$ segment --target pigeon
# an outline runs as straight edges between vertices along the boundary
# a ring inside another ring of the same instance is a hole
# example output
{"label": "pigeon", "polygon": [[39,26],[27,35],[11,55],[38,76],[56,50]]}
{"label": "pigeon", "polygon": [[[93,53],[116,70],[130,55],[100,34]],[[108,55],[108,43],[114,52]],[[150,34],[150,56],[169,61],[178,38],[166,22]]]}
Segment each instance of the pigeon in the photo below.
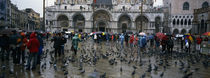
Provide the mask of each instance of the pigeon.
{"label": "pigeon", "polygon": [[147,72],[151,72],[152,70],[151,63],[150,65],[149,63]]}
{"label": "pigeon", "polygon": [[54,69],[57,70],[57,67],[55,63],[54,65]]}
{"label": "pigeon", "polygon": [[158,69],[159,68],[155,65],[154,64],[154,69],[152,70],[157,71]]}
{"label": "pigeon", "polygon": [[135,75],[136,71],[134,70],[131,74],[132,76]]}
{"label": "pigeon", "polygon": [[183,78],[189,78],[189,76],[190,76],[194,73],[192,72],[189,73],[183,76]]}
{"label": "pigeon", "polygon": [[41,71],[38,71],[38,74],[41,75]]}
{"label": "pigeon", "polygon": [[120,72],[122,72],[122,67],[120,67]]}
{"label": "pigeon", "polygon": [[145,72],[141,77],[141,78],[145,78],[146,74]]}
{"label": "pigeon", "polygon": [[160,75],[161,78],[163,77],[164,73],[163,71]]}
{"label": "pigeon", "polygon": [[109,62],[110,65],[113,65],[115,63],[115,59],[110,59]]}
{"label": "pigeon", "polygon": [[80,74],[84,74],[85,73],[85,69],[84,69],[80,71]]}
{"label": "pigeon", "polygon": [[106,72],[99,77],[101,78],[106,78]]}
{"label": "pigeon", "polygon": [[196,71],[197,71],[200,69],[198,68],[193,69]]}
{"label": "pigeon", "polygon": [[185,75],[188,71],[186,68],[184,71]]}
{"label": "pigeon", "polygon": [[137,69],[137,67],[133,65],[133,69]]}
{"label": "pigeon", "polygon": [[65,70],[64,75],[68,75],[68,71],[66,71]]}

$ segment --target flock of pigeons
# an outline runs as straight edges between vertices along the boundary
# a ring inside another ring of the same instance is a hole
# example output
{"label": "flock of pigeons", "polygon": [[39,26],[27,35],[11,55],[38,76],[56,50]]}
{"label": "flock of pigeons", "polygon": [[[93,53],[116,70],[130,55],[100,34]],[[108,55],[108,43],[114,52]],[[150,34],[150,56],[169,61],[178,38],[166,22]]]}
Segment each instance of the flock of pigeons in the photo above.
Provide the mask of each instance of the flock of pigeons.
{"label": "flock of pigeons", "polygon": [[[101,60],[105,60],[111,66],[120,66],[119,68],[119,72],[124,72],[128,70],[124,70],[125,68],[121,65],[120,64],[128,65],[128,66],[132,67],[132,72],[130,72],[131,77],[136,78],[136,77],[143,78],[153,77],[151,74],[154,72],[159,72],[159,77],[162,78],[168,69],[176,67],[182,74],[183,72],[183,78],[187,78],[192,77],[192,75],[199,71],[203,68],[207,69],[210,65],[210,60],[209,56],[196,53],[189,54],[184,52],[173,52],[172,54],[168,53],[164,53],[160,51],[148,50],[147,52],[143,52],[142,51],[140,55],[138,55],[136,46],[132,49],[128,48],[129,47],[123,46],[126,48],[120,49],[120,44],[116,43],[94,43],[91,41],[86,41],[82,43],[81,44],[77,54],[75,56],[71,50],[67,48],[65,50],[65,56],[61,57],[61,59],[55,58],[54,55],[53,47],[48,47],[50,48],[45,49],[44,53],[42,57],[42,62],[40,65],[40,71],[37,72],[41,75],[42,74],[41,72],[47,69],[48,65],[56,71],[61,69],[63,73],[66,78],[70,75],[69,71],[73,71],[75,70],[70,70],[68,69],[70,64],[77,64],[77,67],[80,75],[88,74],[87,78],[88,77],[93,78],[110,78],[108,72],[99,72],[102,70],[95,69],[91,72],[86,72],[85,67],[89,66],[90,67],[94,67],[99,64],[97,63],[102,63]],[[200,65],[200,67],[194,66],[198,64],[202,65],[202,68]],[[69,47],[72,45],[68,45],[65,47]],[[138,72],[144,72],[143,74],[141,73],[141,74]],[[145,69],[147,70],[142,70]]]}

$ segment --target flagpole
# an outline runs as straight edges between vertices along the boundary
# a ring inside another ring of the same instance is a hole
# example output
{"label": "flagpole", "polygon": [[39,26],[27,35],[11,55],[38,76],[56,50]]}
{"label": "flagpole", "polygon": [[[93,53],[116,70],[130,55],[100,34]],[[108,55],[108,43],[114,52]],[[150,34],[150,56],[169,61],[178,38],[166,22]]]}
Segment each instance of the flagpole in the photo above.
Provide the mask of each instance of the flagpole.
{"label": "flagpole", "polygon": [[43,25],[42,30],[45,31],[45,0],[43,0]]}
{"label": "flagpole", "polygon": [[[92,29],[93,27],[92,32],[96,31],[95,30],[95,19],[93,15],[93,26]],[[93,7],[92,5],[93,10],[93,14],[94,14],[95,10],[95,4],[96,0],[93,0]]]}

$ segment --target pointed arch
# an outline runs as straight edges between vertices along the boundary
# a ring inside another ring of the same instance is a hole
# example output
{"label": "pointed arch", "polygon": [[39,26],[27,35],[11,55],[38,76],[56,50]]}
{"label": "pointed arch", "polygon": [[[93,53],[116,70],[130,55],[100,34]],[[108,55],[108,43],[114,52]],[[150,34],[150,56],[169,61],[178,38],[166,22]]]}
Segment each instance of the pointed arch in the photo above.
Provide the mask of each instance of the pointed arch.
{"label": "pointed arch", "polygon": [[177,20],[173,19],[173,25],[176,25],[176,21]]}
{"label": "pointed arch", "polygon": [[179,18],[177,21],[177,25],[179,25]]}
{"label": "pointed arch", "polygon": [[191,19],[188,20],[188,25],[191,25]]}
{"label": "pointed arch", "polygon": [[187,19],[185,19],[184,24],[185,25],[187,25]]}
{"label": "pointed arch", "polygon": [[183,25],[183,19],[181,19],[181,25]]}

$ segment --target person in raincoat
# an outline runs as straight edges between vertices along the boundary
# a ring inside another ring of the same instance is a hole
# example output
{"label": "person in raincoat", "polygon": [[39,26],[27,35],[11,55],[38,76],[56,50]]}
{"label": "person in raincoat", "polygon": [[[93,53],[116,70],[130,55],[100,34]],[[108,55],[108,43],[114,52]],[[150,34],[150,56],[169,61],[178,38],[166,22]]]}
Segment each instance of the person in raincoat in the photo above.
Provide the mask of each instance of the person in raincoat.
{"label": "person in raincoat", "polygon": [[37,59],[37,57],[40,45],[38,38],[37,40],[37,35],[34,31],[30,36],[30,39],[27,45],[28,50],[29,48],[30,53],[28,59],[27,66],[27,70],[30,70],[31,65],[30,64],[33,57],[33,64],[32,69],[36,69]]}
{"label": "person in raincoat", "polygon": [[125,44],[123,44],[124,40],[124,37],[123,32],[120,36],[121,45],[121,49],[123,49],[123,45]]}
{"label": "person in raincoat", "polygon": [[44,50],[42,50],[44,46],[42,34],[37,32],[38,36],[37,34],[37,38],[40,44],[39,51],[38,51],[37,64],[40,64],[41,62],[41,58],[43,51]]}
{"label": "person in raincoat", "polygon": [[141,53],[139,52],[141,51],[143,46],[141,42],[142,38],[143,37],[139,35],[138,38],[138,56],[139,58]]}
{"label": "person in raincoat", "polygon": [[134,43],[134,35],[133,33],[131,37],[130,38],[130,42],[129,40],[130,46],[131,51],[132,50]]}
{"label": "person in raincoat", "polygon": [[140,43],[141,43],[140,47],[141,47],[142,52],[146,52],[146,47],[147,43],[146,36],[142,36]]}
{"label": "person in raincoat", "polygon": [[28,41],[24,32],[22,32],[21,35],[21,44],[22,42],[21,47],[21,52],[20,56],[22,57],[22,64],[26,63],[25,62],[25,49],[28,42]]}
{"label": "person in raincoat", "polygon": [[72,40],[72,45],[75,55],[77,54],[78,46],[78,44],[80,40],[77,33],[76,35],[75,33],[75,35]]}

